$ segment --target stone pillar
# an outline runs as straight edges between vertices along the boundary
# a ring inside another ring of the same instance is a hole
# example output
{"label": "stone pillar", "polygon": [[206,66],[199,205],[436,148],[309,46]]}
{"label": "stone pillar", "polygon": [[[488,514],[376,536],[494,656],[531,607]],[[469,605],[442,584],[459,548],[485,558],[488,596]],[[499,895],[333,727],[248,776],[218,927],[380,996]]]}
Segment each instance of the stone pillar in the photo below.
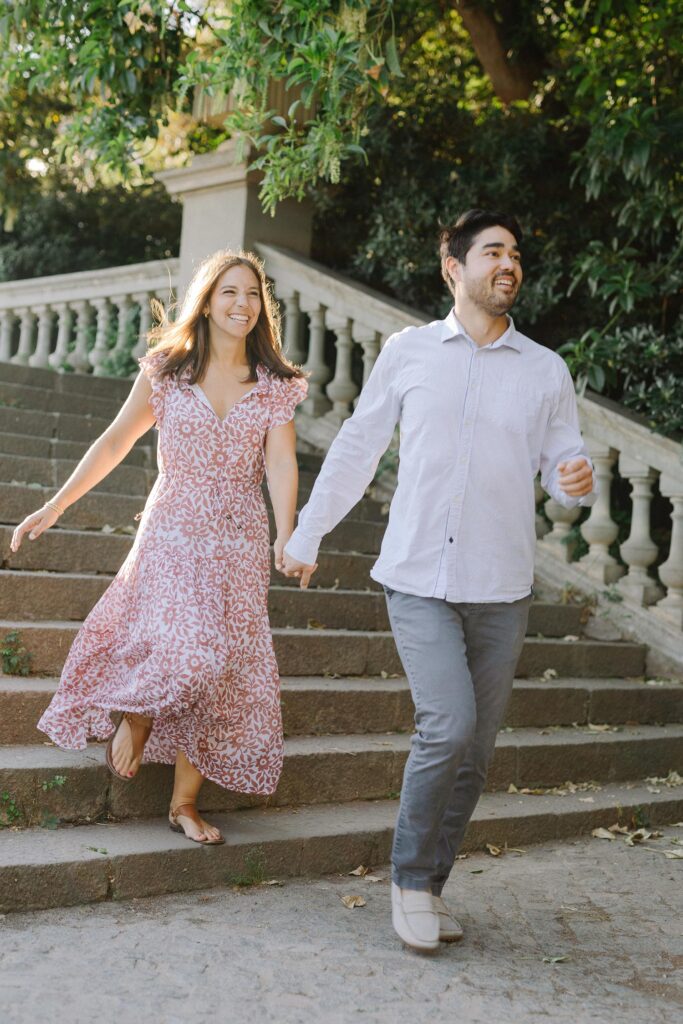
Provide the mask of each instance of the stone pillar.
{"label": "stone pillar", "polygon": [[12,363],[27,365],[32,352],[33,344],[35,313],[27,307],[23,307],[15,311],[20,320],[20,334],[18,350],[12,358]]}
{"label": "stone pillar", "polygon": [[152,323],[152,312],[150,304],[150,294],[145,292],[134,294],[133,299],[139,306],[139,317],[138,338],[136,343],[131,352],[132,358],[136,360],[146,354],[148,344],[147,339],[147,334],[151,327]]}
{"label": "stone pillar", "polygon": [[653,604],[663,596],[663,590],[654,579],[649,576],[647,570],[657,557],[658,549],[651,536],[650,525],[650,509],[652,498],[652,485],[657,475],[651,468],[636,459],[622,454],[618,463],[621,476],[629,480],[632,490],[631,530],[628,538],[620,547],[620,555],[628,567],[628,574],[619,581],[618,587],[621,592],[643,605]]}
{"label": "stone pillar", "polygon": [[181,300],[194,270],[201,260],[219,248],[252,249],[257,242],[280,246],[303,256],[310,255],[312,228],[312,207],[308,201],[285,200],[278,204],[274,218],[263,212],[259,198],[259,175],[247,169],[251,154],[242,163],[236,160],[236,140],[232,139],[221,144],[214,152],[193,157],[188,166],[160,172],[156,176],[164,185],[171,196],[178,197],[183,205],[178,293]]}
{"label": "stone pillar", "polygon": [[15,317],[14,312],[10,310],[5,310],[0,313],[0,361],[10,361],[12,334]]}
{"label": "stone pillar", "polygon": [[328,411],[331,403],[324,393],[324,386],[330,378],[331,372],[325,361],[325,333],[326,329],[325,320],[326,309],[314,300],[310,306],[305,302],[301,303],[301,309],[309,314],[309,348],[307,360],[303,368],[309,375],[308,381],[309,387],[308,395],[302,404],[303,410],[310,415],[318,416]]}
{"label": "stone pillar", "polygon": [[54,316],[52,309],[48,305],[43,305],[35,308],[38,319],[37,341],[35,350],[29,359],[29,365],[33,367],[48,368],[52,334],[52,327]]}
{"label": "stone pillar", "polygon": [[327,414],[327,418],[332,420],[338,427],[347,418],[351,416],[352,410],[350,406],[352,401],[358,393],[358,389],[351,376],[351,364],[353,343],[352,334],[352,321],[347,318],[338,318],[328,317],[327,326],[336,334],[336,351],[335,374],[333,379],[328,385],[326,390],[328,398],[332,399],[333,407]]}
{"label": "stone pillar", "polygon": [[53,307],[58,317],[58,329],[56,346],[54,351],[50,356],[49,362],[51,367],[58,372],[64,372],[61,365],[68,360],[69,348],[71,337],[73,315],[71,310],[67,303],[57,303]]}
{"label": "stone pillar", "polygon": [[76,372],[85,373],[89,371],[90,367],[88,347],[92,308],[89,302],[85,300],[78,300],[71,305],[77,316],[75,346],[68,356],[68,362]]}
{"label": "stone pillar", "polygon": [[663,473],[660,479],[660,492],[671,501],[673,507],[670,549],[668,558],[659,568],[659,578],[668,590],[666,596],[650,609],[651,613],[673,624],[679,629],[683,628],[683,481]]}
{"label": "stone pillar", "polygon": [[284,353],[289,360],[297,365],[302,365],[306,355],[302,342],[302,320],[298,292],[294,292],[282,299],[285,308],[284,329]]}
{"label": "stone pillar", "polygon": [[560,504],[550,497],[545,504],[545,512],[552,524],[552,528],[538,543],[553,551],[556,557],[563,561],[568,562],[572,561],[575,545],[567,540],[573,523],[580,517],[581,507],[567,508]]}
{"label": "stone pillar", "polygon": [[617,457],[617,452],[605,445],[596,444],[590,441],[589,448],[599,486],[599,495],[594,505],[590,509],[589,516],[579,529],[589,546],[589,551],[580,561],[581,569],[600,584],[609,584],[614,582],[624,573],[624,569],[609,552],[609,547],[618,536],[618,526],[611,516],[611,493],[612,467]]}
{"label": "stone pillar", "polygon": [[108,298],[92,299],[92,304],[96,311],[96,332],[95,343],[88,355],[90,364],[93,368],[94,375],[104,375],[101,368],[109,353],[109,327],[111,308]]}

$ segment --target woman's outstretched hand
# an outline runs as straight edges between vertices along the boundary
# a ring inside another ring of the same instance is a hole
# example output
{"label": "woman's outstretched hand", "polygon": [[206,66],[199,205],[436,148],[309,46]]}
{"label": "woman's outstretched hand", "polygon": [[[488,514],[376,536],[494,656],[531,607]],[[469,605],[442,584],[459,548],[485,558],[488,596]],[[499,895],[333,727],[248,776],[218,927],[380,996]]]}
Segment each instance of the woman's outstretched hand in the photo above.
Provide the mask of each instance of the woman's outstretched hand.
{"label": "woman's outstretched hand", "polygon": [[12,552],[18,552],[25,534],[28,533],[29,540],[34,540],[53,525],[59,517],[59,513],[51,507],[45,505],[25,518],[16,528],[13,534],[10,546]]}

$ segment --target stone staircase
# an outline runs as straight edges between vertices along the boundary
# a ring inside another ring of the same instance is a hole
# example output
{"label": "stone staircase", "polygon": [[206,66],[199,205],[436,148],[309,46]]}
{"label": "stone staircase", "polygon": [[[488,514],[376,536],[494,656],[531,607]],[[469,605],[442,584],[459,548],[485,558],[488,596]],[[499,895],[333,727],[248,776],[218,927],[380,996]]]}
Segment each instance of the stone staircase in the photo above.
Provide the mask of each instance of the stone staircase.
{"label": "stone staircase", "polygon": [[[314,588],[306,592],[274,573],[269,610],[280,671],[286,746],[285,766],[278,792],[267,801],[204,786],[201,803],[228,835],[226,846],[205,850],[170,832],[164,817],[172,784],[169,766],[146,765],[132,786],[117,781],[106,771],[101,743],[79,753],[60,751],[34,727],[55,688],[64,659],[80,623],[110,581],[131,545],[135,517],[155,476],[152,434],[146,436],[102,484],[68,511],[54,530],[12,556],[8,548],[13,526],[51,494],[117,411],[130,382],[55,373],[4,363],[0,370],[0,648],[14,632],[30,656],[30,675],[0,675],[0,824],[0,911],[47,907],[200,888],[227,882],[335,871],[387,860],[412,723],[411,698],[390,633],[383,596],[368,574],[384,532],[384,509],[366,497],[325,541]],[[524,844],[574,835],[615,821],[666,822],[683,819],[683,788],[645,782],[646,777],[664,777],[683,765],[683,687],[677,681],[644,681],[645,647],[636,643],[596,641],[583,635],[584,607],[562,603],[549,592],[535,601],[513,695],[484,796],[468,831],[467,848]],[[321,461],[318,454],[302,451],[300,503],[306,500]],[[527,795],[520,789],[555,790]]]}

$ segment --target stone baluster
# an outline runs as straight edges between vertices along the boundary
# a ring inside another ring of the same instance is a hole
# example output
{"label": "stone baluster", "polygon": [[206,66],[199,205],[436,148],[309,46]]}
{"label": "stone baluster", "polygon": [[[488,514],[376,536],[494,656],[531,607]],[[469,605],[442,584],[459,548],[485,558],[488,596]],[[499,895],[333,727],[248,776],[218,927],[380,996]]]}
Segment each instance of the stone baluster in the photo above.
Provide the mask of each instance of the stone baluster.
{"label": "stone baluster", "polygon": [[336,355],[335,374],[333,379],[328,385],[326,391],[327,395],[333,402],[332,410],[327,413],[327,417],[339,425],[352,414],[351,403],[358,393],[359,389],[352,379],[351,366],[353,345],[352,330],[352,321],[348,318],[341,316],[329,316],[326,324],[336,335]]}
{"label": "stone baluster", "polygon": [[309,348],[307,360],[303,368],[309,375],[308,379],[309,387],[308,396],[302,404],[303,410],[310,415],[318,416],[328,411],[331,403],[325,395],[323,389],[332,374],[325,361],[325,321],[326,307],[319,305],[314,299],[309,302],[300,301],[301,310],[309,314]]}
{"label": "stone baluster", "polygon": [[14,312],[10,310],[3,310],[0,314],[0,361],[10,361],[12,337],[15,317]]}
{"label": "stone baluster", "polygon": [[59,372],[63,372],[63,363],[69,360],[69,346],[72,334],[73,312],[67,303],[58,303],[53,305],[53,309],[58,318],[58,325],[56,346],[49,358],[49,363],[51,367]]}
{"label": "stone baluster", "polygon": [[138,359],[146,353],[147,349],[147,335],[152,324],[152,308],[150,305],[150,296],[149,292],[138,292],[133,298],[133,302],[136,302],[140,308],[140,322],[138,328],[138,339],[135,343],[131,352],[132,359]]}
{"label": "stone baluster", "polygon": [[541,484],[539,475],[534,479],[534,486],[535,506],[537,510],[535,516],[535,530],[537,539],[544,537],[551,529],[546,520],[539,510],[539,505],[543,502],[546,497],[546,493]]}
{"label": "stone baluster", "polygon": [[[354,328],[353,335],[354,339],[361,347],[363,358],[363,373],[362,388],[366,384],[374,365],[380,350],[380,337],[379,333],[364,325],[354,323]],[[354,400],[353,404],[357,406],[359,395]]]}
{"label": "stone baluster", "polygon": [[562,561],[571,562],[576,544],[567,539],[572,526],[581,513],[580,507],[566,508],[558,503],[551,496],[545,504],[544,509],[552,524],[552,529],[538,542],[553,552]]}
{"label": "stone baluster", "polygon": [[20,333],[18,349],[11,361],[14,363],[26,365],[29,361],[33,348],[34,326],[35,315],[33,311],[27,307],[23,307],[15,311],[20,320]]}
{"label": "stone baluster", "polygon": [[666,596],[650,609],[651,613],[673,624],[679,629],[683,629],[683,477],[675,478],[668,474],[662,474],[660,480],[660,492],[671,501],[673,507],[671,519],[672,523],[670,547],[668,558],[659,566],[659,578],[667,589]]}
{"label": "stone baluster", "polygon": [[612,469],[617,457],[617,452],[609,447],[590,440],[589,447],[599,488],[599,494],[595,503],[590,509],[589,518],[580,526],[580,531],[589,546],[589,551],[579,562],[583,571],[600,584],[610,584],[619,579],[625,571],[614,556],[609,553],[609,547],[616,540],[618,533],[618,526],[611,516],[611,483],[613,474]]}
{"label": "stone baluster", "polygon": [[294,292],[282,300],[285,307],[284,338],[284,353],[289,360],[297,365],[301,365],[305,358],[305,352],[302,342],[302,320],[298,292]]}
{"label": "stone baluster", "polygon": [[84,373],[89,371],[90,365],[88,354],[88,345],[91,320],[91,304],[85,300],[80,300],[72,303],[72,307],[77,316],[75,345],[73,351],[69,352],[68,361],[75,371]]}
{"label": "stone baluster", "polygon": [[111,304],[116,308],[116,339],[110,354],[118,356],[127,351],[129,347],[128,325],[129,321],[129,314],[131,306],[129,295],[118,295],[111,298]]}
{"label": "stone baluster", "polygon": [[96,333],[94,346],[88,355],[90,365],[92,366],[94,375],[100,376],[105,375],[102,367],[109,355],[109,331],[111,308],[108,298],[98,298],[91,301],[96,311]]}
{"label": "stone baluster", "polygon": [[621,453],[619,461],[619,469],[621,476],[627,479],[631,485],[632,497],[631,527],[629,537],[620,547],[620,555],[628,567],[628,574],[619,581],[618,589],[641,605],[653,604],[663,596],[663,590],[652,577],[648,575],[648,567],[657,559],[658,549],[651,537],[650,520],[650,510],[652,499],[652,485],[658,474],[645,464],[634,458]]}
{"label": "stone baluster", "polygon": [[48,368],[52,336],[52,328],[54,317],[54,312],[48,305],[41,305],[34,310],[38,318],[37,340],[35,351],[29,358],[29,365],[33,367]]}

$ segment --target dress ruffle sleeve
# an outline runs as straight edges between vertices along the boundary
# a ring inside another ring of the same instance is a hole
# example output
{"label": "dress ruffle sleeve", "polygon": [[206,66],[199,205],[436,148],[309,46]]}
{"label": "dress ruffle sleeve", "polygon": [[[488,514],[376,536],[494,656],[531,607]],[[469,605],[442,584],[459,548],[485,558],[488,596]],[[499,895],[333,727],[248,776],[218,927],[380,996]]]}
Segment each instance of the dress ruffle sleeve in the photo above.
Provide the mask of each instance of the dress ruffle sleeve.
{"label": "dress ruffle sleeve", "polygon": [[165,361],[164,353],[152,351],[138,360],[140,368],[149,380],[152,388],[152,393],[149,399],[149,403],[154,413],[158,427],[163,419],[165,400],[171,380],[170,375],[162,376],[160,370]]}
{"label": "dress ruffle sleeve", "polygon": [[294,418],[295,408],[306,397],[308,390],[308,383],[305,378],[275,378],[272,383],[271,394],[271,413],[269,429],[286,424]]}

